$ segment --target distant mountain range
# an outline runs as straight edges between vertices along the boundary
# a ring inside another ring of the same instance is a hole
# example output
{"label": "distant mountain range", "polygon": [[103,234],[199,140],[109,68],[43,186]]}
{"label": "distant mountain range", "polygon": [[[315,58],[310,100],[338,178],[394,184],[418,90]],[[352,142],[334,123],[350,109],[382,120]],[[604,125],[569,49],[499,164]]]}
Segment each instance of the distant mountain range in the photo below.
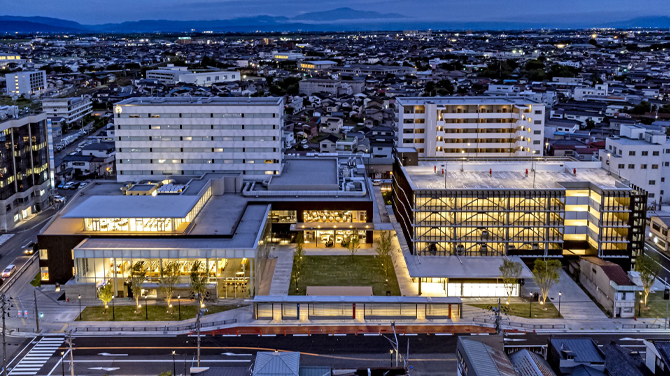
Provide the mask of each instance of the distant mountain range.
{"label": "distant mountain range", "polygon": [[499,22],[495,21],[467,22],[434,21],[411,18],[395,13],[383,13],[357,10],[349,8],[338,8],[329,11],[311,12],[289,17],[282,17],[262,15],[253,17],[245,17],[222,20],[200,20],[188,21],[166,20],[145,20],[94,25],[84,25],[77,22],[47,17],[0,16],[0,33],[29,33],[36,32],[53,33],[60,32],[83,33],[95,33],[106,32],[113,33],[188,32],[194,29],[200,31],[210,30],[215,32],[292,31],[302,30],[307,32],[326,31],[359,31],[382,30],[426,29],[441,30],[508,30],[554,28],[576,28],[599,27],[624,28],[640,27],[645,28],[670,28],[670,16],[652,16],[635,18],[628,20],[596,24],[587,24],[580,22],[558,20],[546,22]]}
{"label": "distant mountain range", "polygon": [[406,16],[395,13],[381,13],[373,11],[364,11],[356,10],[346,7],[325,11],[305,13],[297,16],[291,17],[291,20],[319,22],[326,21],[327,22],[349,20],[370,20],[377,19],[375,20],[388,19],[398,19],[409,18]]}

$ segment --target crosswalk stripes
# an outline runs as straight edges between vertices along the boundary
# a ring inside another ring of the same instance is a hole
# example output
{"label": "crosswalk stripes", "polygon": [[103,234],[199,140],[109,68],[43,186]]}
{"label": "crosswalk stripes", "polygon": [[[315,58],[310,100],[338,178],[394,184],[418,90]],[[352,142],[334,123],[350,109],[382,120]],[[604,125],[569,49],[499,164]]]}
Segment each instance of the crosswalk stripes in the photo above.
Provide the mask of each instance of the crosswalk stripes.
{"label": "crosswalk stripes", "polygon": [[31,375],[29,376],[36,375],[37,373],[57,351],[65,340],[65,336],[59,336],[55,337],[44,337],[37,342],[34,346],[18,363],[9,373],[9,375]]}

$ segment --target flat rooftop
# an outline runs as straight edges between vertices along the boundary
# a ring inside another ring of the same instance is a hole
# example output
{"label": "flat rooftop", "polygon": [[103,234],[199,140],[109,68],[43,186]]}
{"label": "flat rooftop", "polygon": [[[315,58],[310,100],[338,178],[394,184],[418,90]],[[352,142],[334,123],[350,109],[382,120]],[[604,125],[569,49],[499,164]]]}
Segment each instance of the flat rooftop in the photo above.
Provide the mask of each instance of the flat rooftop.
{"label": "flat rooftop", "polygon": [[229,105],[233,106],[242,105],[259,105],[276,106],[281,104],[283,100],[281,97],[252,97],[248,98],[230,97],[134,97],[118,102],[117,105],[139,106],[144,105],[191,105],[195,104],[200,105],[214,105],[221,106]]}
{"label": "flat rooftop", "polygon": [[[500,278],[500,272],[499,268],[503,263],[503,257],[491,256],[470,256],[466,257],[450,256],[416,256],[405,253],[405,258],[410,277],[415,278],[426,278],[430,277],[439,278],[468,279],[475,279],[480,278],[485,279],[496,278]],[[533,278],[532,273],[519,257],[513,256],[506,259],[517,262],[523,266],[523,268],[520,278]]]}
{"label": "flat rooftop", "polygon": [[442,105],[475,105],[479,104],[488,105],[512,105],[543,104],[540,102],[520,96],[501,97],[481,96],[451,96],[449,97],[401,97],[397,98],[396,102],[401,105],[423,105],[427,103]]}
{"label": "flat rooftop", "polygon": [[151,237],[130,236],[126,234],[120,234],[112,238],[90,238],[86,239],[76,247],[74,251],[83,250],[93,250],[124,251],[131,250],[135,251],[156,250],[210,250],[233,249],[252,249],[256,248],[258,238],[262,231],[266,218],[266,214],[269,209],[269,205],[249,205],[243,215],[239,225],[232,237],[176,237],[172,236],[158,237]]}
{"label": "flat rooftop", "polygon": [[[562,188],[556,183],[565,182],[589,182],[602,188],[619,188],[614,175],[609,175],[607,171],[598,167],[599,162],[582,163],[576,162],[577,174],[572,173],[572,165],[567,162],[512,162],[507,163],[490,161],[472,162],[463,162],[464,171],[461,171],[461,162],[455,161],[420,161],[418,166],[404,166],[414,186],[419,189],[445,189],[445,178],[441,173],[442,166],[446,165],[446,189],[545,189]],[[536,172],[532,172],[532,166],[536,167]],[[437,165],[437,174],[433,171]],[[528,177],[524,174],[528,168]],[[489,169],[493,171],[489,177]]]}
{"label": "flat rooftop", "polygon": [[66,218],[184,218],[195,205],[200,197],[192,195],[166,195],[152,196],[148,195],[138,196],[90,196],[80,204],[61,217]]}
{"label": "flat rooftop", "polygon": [[277,190],[282,191],[293,190],[297,191],[302,190],[338,190],[338,161],[334,158],[326,159],[286,159],[280,176],[273,176],[267,190]]}

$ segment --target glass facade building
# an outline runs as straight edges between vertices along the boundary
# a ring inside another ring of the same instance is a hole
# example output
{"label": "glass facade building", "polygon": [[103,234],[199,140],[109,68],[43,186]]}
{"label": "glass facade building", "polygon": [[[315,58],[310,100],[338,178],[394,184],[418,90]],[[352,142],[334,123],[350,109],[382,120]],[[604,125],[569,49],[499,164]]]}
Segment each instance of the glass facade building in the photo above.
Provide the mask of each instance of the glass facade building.
{"label": "glass facade building", "polygon": [[0,223],[0,230],[7,231],[15,227],[20,221],[28,218],[48,205],[50,188],[49,183],[49,148],[46,123],[46,115],[42,113],[18,118],[11,118],[0,122],[0,214],[2,219]]}
{"label": "glass facade building", "polygon": [[[531,258],[593,255],[619,263],[626,268],[642,248],[645,228],[646,192],[635,187],[622,184],[601,186],[587,180],[579,181],[572,176],[570,181],[552,181],[553,188],[506,187],[494,181],[484,182],[477,174],[473,174],[477,186],[470,189],[449,187],[444,179],[444,189],[418,187],[412,181],[412,175],[396,160],[393,172],[393,207],[412,254],[424,256],[515,256]],[[495,184],[496,188],[483,188],[483,186]],[[486,178],[491,172],[487,171],[482,174]]]}

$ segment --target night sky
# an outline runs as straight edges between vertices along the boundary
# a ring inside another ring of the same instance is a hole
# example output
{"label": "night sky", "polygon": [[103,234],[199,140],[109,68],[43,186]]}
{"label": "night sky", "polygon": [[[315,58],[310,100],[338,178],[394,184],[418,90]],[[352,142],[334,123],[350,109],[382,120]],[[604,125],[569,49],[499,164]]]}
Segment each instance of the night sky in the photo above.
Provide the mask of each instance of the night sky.
{"label": "night sky", "polygon": [[625,20],[643,16],[670,16],[669,0],[460,0],[319,0],[315,1],[293,0],[82,0],[3,0],[0,14],[19,16],[45,16],[71,20],[86,24],[114,23],[147,19],[196,20],[229,19],[239,17],[263,15],[280,16],[294,16],[304,12],[323,11],[341,7],[349,7],[359,10],[368,10],[386,13],[393,12],[404,14],[418,20],[463,21],[514,21],[539,22],[561,20],[594,23]]}

